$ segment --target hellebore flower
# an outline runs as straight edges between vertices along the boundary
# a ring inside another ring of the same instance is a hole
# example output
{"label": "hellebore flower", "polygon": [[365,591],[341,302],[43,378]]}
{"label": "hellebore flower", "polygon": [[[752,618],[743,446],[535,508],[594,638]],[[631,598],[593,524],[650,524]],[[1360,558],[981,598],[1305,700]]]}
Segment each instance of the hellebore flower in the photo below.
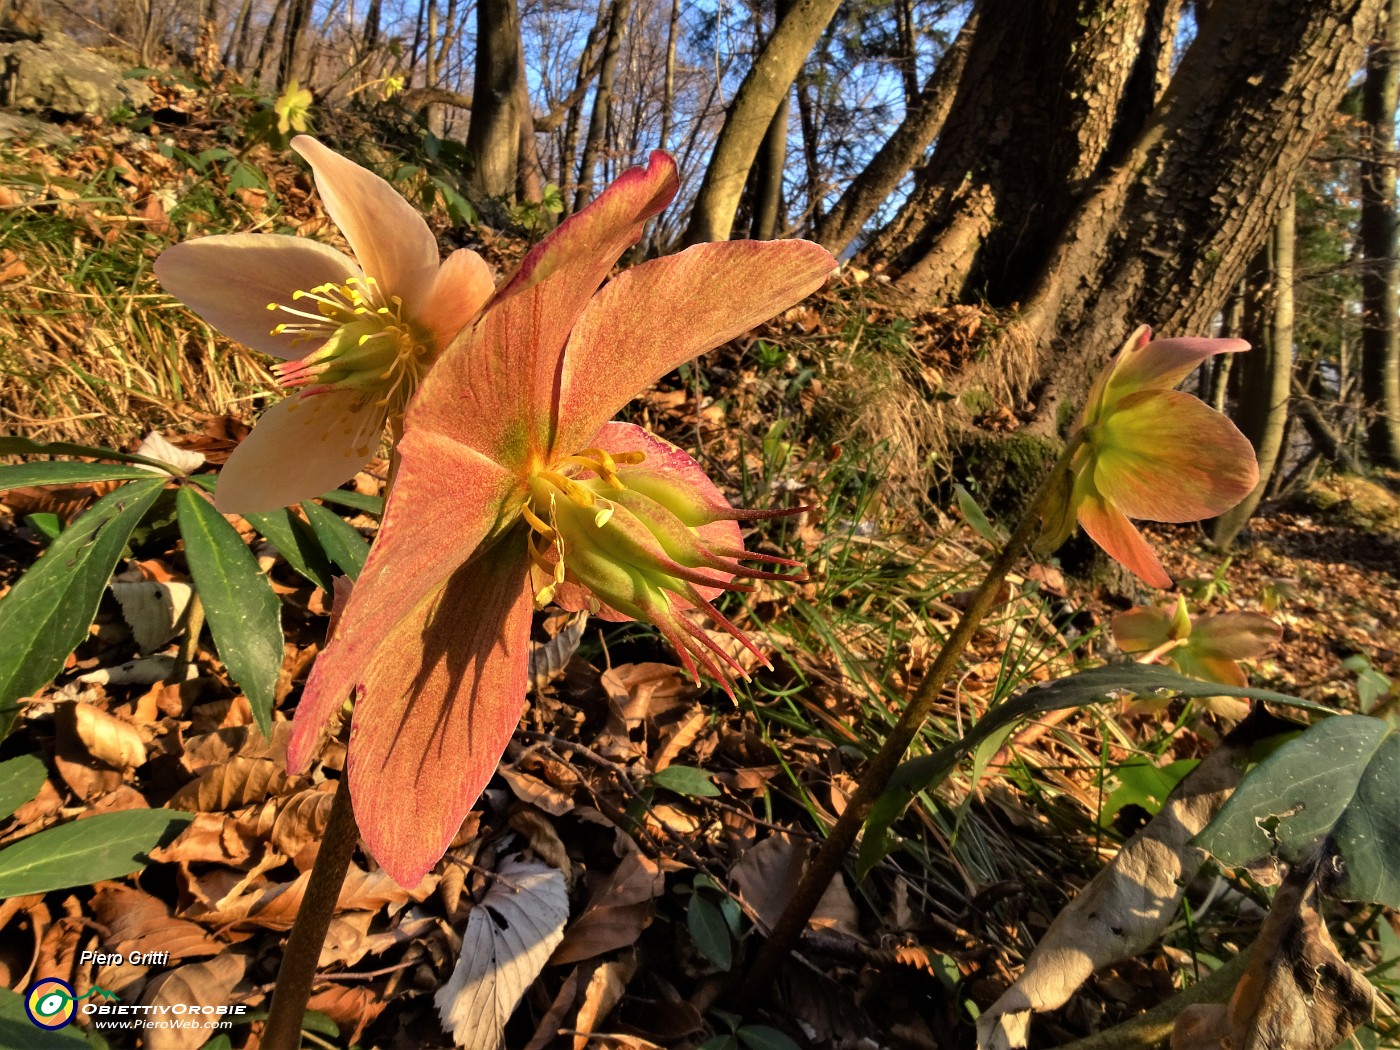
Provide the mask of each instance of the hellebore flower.
{"label": "hellebore flower", "polygon": [[216,235],[180,243],[163,252],[153,267],[163,286],[219,331],[241,343],[288,361],[273,369],[294,394],[267,410],[221,471],[216,500],[219,509],[233,514],[274,510],[334,488],[355,475],[377,448],[386,422],[397,422],[431,362],[494,292],[486,263],[472,250],[457,250],[440,263],[436,241],[421,215],[385,181],[307,136],[298,136],[291,145],[310,164],[327,211],[349,242],[354,258],[310,239],[270,234]]}
{"label": "hellebore flower", "polygon": [[317,661],[298,709],[287,761],[294,770],[308,766],[322,725],[354,694],[347,776],[361,832],[379,863],[402,884],[412,885],[440,858],[495,769],[525,705],[529,624],[536,596],[655,624],[692,668],[698,663],[721,680],[739,667],[684,614],[700,608],[736,637],[743,637],[708,604],[737,577],[769,576],[739,564],[745,554],[735,519],[758,516],[732,509],[688,455],[631,425],[607,422],[619,408],[662,375],[798,301],[821,285],[836,266],[828,252],[812,243],[737,241],[707,244],[633,267],[598,287],[650,218],[670,202],[678,187],[674,160],[658,151],[547,236],[438,360],[407,411],[398,472],[378,537],[333,637]]}
{"label": "hellebore flower", "polygon": [[1045,515],[1038,550],[1051,551],[1062,545],[1078,522],[1100,547],[1149,585],[1166,588],[1173,582],[1129,518],[1185,523],[1218,515],[1243,499],[1257,485],[1258,469],[1252,445],[1227,418],[1190,394],[1172,389],[1206,358],[1216,354],[1248,350],[1248,344],[1238,339],[1189,338],[1154,340],[1145,325],[1134,332],[1108,367],[1096,378],[1077,429],[1084,439],[1067,470],[1057,479],[1052,510]]}
{"label": "hellebore flower", "polygon": [[1259,657],[1281,639],[1283,630],[1274,620],[1260,614],[1247,612],[1230,612],[1200,617],[1194,620],[1189,616],[1184,599],[1179,598],[1174,613],[1155,607],[1139,607],[1114,616],[1112,623],[1113,640],[1126,654],[1137,655],[1159,651],[1185,675],[1207,681],[1236,686],[1247,685],[1247,677],[1237,660]]}
{"label": "hellebore flower", "polygon": [[[1259,657],[1282,638],[1282,627],[1267,616],[1249,612],[1230,612],[1200,617],[1194,620],[1189,616],[1184,599],[1179,597],[1174,613],[1155,607],[1139,607],[1117,615],[1112,619],[1112,631],[1115,642],[1126,654],[1137,656],[1165,657],[1185,676],[1227,685],[1245,686],[1248,679],[1238,660]],[[1218,714],[1237,719],[1248,713],[1248,703],[1232,698],[1219,698],[1224,703],[1208,704]]]}

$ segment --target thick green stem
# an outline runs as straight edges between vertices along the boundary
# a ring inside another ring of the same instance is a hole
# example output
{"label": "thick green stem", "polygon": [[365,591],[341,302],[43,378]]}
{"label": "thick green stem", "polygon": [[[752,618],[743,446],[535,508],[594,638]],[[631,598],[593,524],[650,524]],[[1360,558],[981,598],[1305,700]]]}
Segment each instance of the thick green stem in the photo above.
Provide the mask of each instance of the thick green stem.
{"label": "thick green stem", "polygon": [[831,881],[843,865],[872,806],[878,800],[924,722],[970,640],[994,604],[1002,582],[1036,532],[1057,478],[1067,468],[1084,438],[1082,432],[1072,438],[1029,503],[1017,527],[991,565],[960,620],[942,646],[933,665],[874,758],[870,762],[835,825],[806,870],[792,898],[757,955],[735,997],[741,1010],[755,1006],[773,981],[779,967],[797,941]]}
{"label": "thick green stem", "polygon": [[[359,835],[350,797],[347,772],[343,773],[334,795],[330,815],[302,902],[286,945],[261,1043],[262,1050],[299,1050],[302,1024],[321,951]],[[392,425],[393,446],[385,492],[386,506],[401,463],[396,447],[402,435],[401,420],[393,420]]]}
{"label": "thick green stem", "polygon": [[322,948],[359,834],[351,804],[347,776],[342,776],[335,792],[327,825],[296,919],[286,945],[261,1043],[262,1050],[298,1050],[301,1044],[301,1027]]}

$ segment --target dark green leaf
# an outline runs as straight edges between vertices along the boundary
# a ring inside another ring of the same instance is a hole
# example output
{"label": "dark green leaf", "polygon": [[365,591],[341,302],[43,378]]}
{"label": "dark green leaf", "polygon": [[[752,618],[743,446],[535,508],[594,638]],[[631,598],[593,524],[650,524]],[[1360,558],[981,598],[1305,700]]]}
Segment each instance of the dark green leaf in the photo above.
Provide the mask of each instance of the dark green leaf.
{"label": "dark green leaf", "polygon": [[52,543],[62,531],[63,527],[57,515],[49,512],[37,512],[26,516],[24,520],[26,525],[35,532],[42,536],[46,544]]}
{"label": "dark green leaf", "polygon": [[31,754],[0,762],[0,820],[9,817],[20,806],[34,798],[47,778],[48,772],[44,762],[36,755]]}
{"label": "dark green leaf", "polygon": [[1343,715],[1322,720],[1277,749],[1250,771],[1213,821],[1192,841],[1226,865],[1241,866],[1274,853],[1289,863],[1302,862],[1322,848],[1330,891],[1343,898],[1400,907],[1400,735],[1385,721],[1361,715]]}
{"label": "dark green leaf", "polygon": [[18,709],[15,702],[49,683],[62,669],[66,657],[84,640],[112,571],[133,530],[160,493],[168,479],[164,477],[130,483],[102,498],[74,521],[0,601],[0,737],[6,733]]}
{"label": "dark green leaf", "polygon": [[0,1047],[28,1050],[86,1050],[91,1045],[84,1037],[81,1029],[72,1026],[51,1030],[41,1029],[30,1021],[25,1009],[24,998],[18,993],[0,985]]}
{"label": "dark green leaf", "polygon": [[270,734],[273,691],[283,660],[283,637],[280,622],[280,605],[266,577],[259,572],[254,556],[229,522],[195,488],[182,487],[178,496],[178,517],[191,575],[220,655],[232,678],[246,693],[256,722],[265,735]]}
{"label": "dark green leaf", "polygon": [[369,543],[340,516],[320,505],[308,500],[301,505],[314,532],[328,558],[347,575],[353,579],[357,578],[368,555]]}
{"label": "dark green leaf", "polygon": [[1166,690],[1188,697],[1231,696],[1253,698],[1313,711],[1330,712],[1325,706],[1280,693],[1251,687],[1235,687],[1189,678],[1161,667],[1128,662],[1111,664],[1033,687],[988,711],[961,739],[901,765],[869,814],[858,857],[857,874],[861,879],[895,846],[888,830],[916,795],[942,782],[965,756],[991,735],[1032,715],[1099,702],[1115,692],[1126,691],[1143,694]]}
{"label": "dark green leaf", "polygon": [[327,503],[342,506],[378,517],[383,513],[384,501],[381,497],[368,495],[350,491],[336,489],[323,494],[318,498]]}
{"label": "dark green leaf", "polygon": [[736,1034],[739,1041],[747,1050],[801,1050],[797,1043],[781,1031],[766,1025],[744,1025],[737,1030]]}
{"label": "dark green leaf", "polygon": [[46,892],[120,877],[142,869],[147,862],[146,853],[169,841],[193,819],[193,815],[164,810],[128,810],[106,813],[40,831],[0,851],[0,898]]}
{"label": "dark green leaf", "polygon": [[286,508],[271,512],[244,514],[245,519],[275,546],[282,556],[294,570],[328,594],[332,593],[332,579],[336,573],[314,533],[300,518]]}
{"label": "dark green leaf", "polygon": [[0,465],[0,491],[29,486],[60,485],[115,480],[148,479],[152,477],[151,472],[132,465],[123,465],[66,461],[40,461],[14,465]]}
{"label": "dark green leaf", "polygon": [[121,452],[107,448],[63,442],[40,442],[17,436],[0,436],[0,455],[61,455],[86,457],[110,460],[126,463],[142,463],[168,471],[174,469],[171,465],[159,460],[135,454]]}
{"label": "dark green leaf", "polygon": [[700,894],[693,894],[687,912],[687,926],[696,948],[719,969],[726,972],[732,967],[732,949],[727,924],[718,907]]}
{"label": "dark green leaf", "polygon": [[652,780],[655,785],[682,795],[701,797],[715,797],[721,794],[720,790],[713,782],[709,774],[699,768],[676,764],[667,766],[653,775]]}

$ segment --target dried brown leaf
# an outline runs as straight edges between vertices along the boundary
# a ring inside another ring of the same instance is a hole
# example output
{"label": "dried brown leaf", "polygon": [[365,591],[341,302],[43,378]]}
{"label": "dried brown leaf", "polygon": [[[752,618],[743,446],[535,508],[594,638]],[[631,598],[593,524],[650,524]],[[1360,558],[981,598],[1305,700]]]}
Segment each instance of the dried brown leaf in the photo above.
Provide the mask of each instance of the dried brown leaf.
{"label": "dried brown leaf", "polygon": [[664,875],[656,862],[634,849],[625,855],[613,873],[596,888],[582,914],[569,928],[550,960],[552,965],[562,965],[587,959],[621,948],[631,946],[651,921],[654,900],[665,891]]}
{"label": "dried brown leaf", "polygon": [[[243,978],[249,966],[249,958],[238,953],[226,952],[205,962],[185,965],[160,976],[148,985],[142,999],[144,1005],[174,1009],[183,1004],[216,1007],[229,1004],[235,988]],[[219,1019],[216,1014],[207,1015],[191,1012],[172,1014],[189,1023],[190,1027],[145,1029],[145,1046],[150,1050],[199,1050],[215,1031],[212,1027]]]}
{"label": "dried brown leaf", "polygon": [[285,789],[289,779],[283,766],[269,759],[236,757],[223,764],[208,769],[195,781],[182,787],[170,800],[170,807],[196,812],[216,812],[237,809],[280,793]]}
{"label": "dried brown leaf", "polygon": [[594,970],[583,993],[582,1001],[575,1023],[576,1033],[573,1038],[573,1050],[586,1050],[590,1036],[609,1015],[620,1000],[636,969],[637,961],[635,953],[628,953],[621,958],[603,963]]}

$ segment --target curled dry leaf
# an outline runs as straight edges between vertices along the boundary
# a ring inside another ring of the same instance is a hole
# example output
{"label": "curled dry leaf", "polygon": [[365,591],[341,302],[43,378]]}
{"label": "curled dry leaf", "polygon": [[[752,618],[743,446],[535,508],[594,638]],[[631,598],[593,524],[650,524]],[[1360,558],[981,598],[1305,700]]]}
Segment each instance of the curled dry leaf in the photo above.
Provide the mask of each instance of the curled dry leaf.
{"label": "curled dry leaf", "polygon": [[245,867],[261,844],[239,822],[225,815],[216,813],[198,813],[173,841],[152,851],[150,855],[153,861],[178,864],[213,863],[238,868]]}
{"label": "curled dry leaf", "polygon": [[271,798],[250,816],[242,821],[254,838],[269,840],[276,851],[288,857],[296,858],[309,844],[320,841],[327,824],[333,798],[333,784],[328,784],[301,791],[289,796]]}
{"label": "curled dry leaf", "polygon": [[374,989],[363,985],[348,986],[332,984],[314,993],[307,1004],[307,1008],[324,1014],[332,1019],[340,1029],[342,1037],[346,1037],[348,1045],[357,1045],[365,1028],[376,1019],[389,1002]]}
{"label": "curled dry leaf", "polygon": [[1175,913],[1185,888],[1204,862],[1204,852],[1189,844],[1225,802],[1242,776],[1236,762],[1254,738],[1247,720],[1176,786],[1157,815],[1126,843],[1108,866],[1101,870],[1053,922],[1027,960],[1022,975],[982,1015],[977,1024],[979,1050],[1013,1050],[1027,1046],[1031,1014],[1061,1006],[1097,968],[1135,955],[1154,942]]}
{"label": "curled dry leaf", "polygon": [[141,1003],[155,1007],[151,1018],[160,1019],[164,1016],[185,1021],[189,1026],[146,1029],[144,1046],[150,1050],[196,1050],[207,1042],[214,1031],[211,1026],[219,1021],[217,1014],[205,1015],[185,1011],[189,1005],[216,1007],[230,1004],[235,988],[243,978],[249,966],[248,957],[232,952],[227,952],[202,963],[185,965],[158,977],[147,988]]}
{"label": "curled dry leaf", "polygon": [[78,738],[93,757],[116,769],[130,769],[142,764],[146,761],[145,743],[135,727],[86,703],[73,704],[74,726]]}
{"label": "curled dry leaf", "polygon": [[250,725],[233,726],[187,737],[181,763],[192,773],[200,773],[209,767],[223,764],[236,757],[247,759],[265,758],[284,768],[286,763],[286,749],[292,726],[288,721],[273,722],[270,740]]}
{"label": "curled dry leaf", "polygon": [[166,952],[170,962],[214,956],[226,950],[227,945],[210,937],[199,924],[173,917],[167,904],[144,892],[118,883],[102,883],[91,902],[94,918],[108,930],[101,942],[103,952],[128,956],[133,952]]}
{"label": "curled dry leaf", "polygon": [[1331,1050],[1345,1042],[1356,1029],[1371,1018],[1377,996],[1369,980],[1343,960],[1316,908],[1316,887],[1308,874],[1293,874],[1282,884],[1249,954],[1249,963],[1227,1005],[1203,1004],[1188,1006],[1177,1019],[1171,1042],[1172,1050],[1277,1050]]}
{"label": "curled dry leaf", "polygon": [[507,858],[486,896],[470,914],[463,934],[461,955],[450,979],[433,997],[445,1030],[451,1033],[457,1045],[475,1050],[503,1050],[505,1025],[529,986],[533,983],[561,939],[568,914],[568,898],[562,873],[545,865]]}
{"label": "curled dry leaf", "polygon": [[170,807],[196,812],[215,812],[237,809],[282,793],[289,780],[284,767],[269,759],[236,757],[224,764],[207,769],[198,779],[182,787],[170,800]]}
{"label": "curled dry leaf", "polygon": [[123,617],[127,623],[141,652],[149,654],[159,649],[181,632],[182,620],[193,592],[190,584],[178,581],[114,581],[109,585],[121,608]]}
{"label": "curled dry leaf", "polygon": [[590,1041],[590,1036],[607,1017],[620,1000],[637,967],[636,953],[628,953],[618,959],[605,962],[597,966],[587,984],[575,1023],[576,1032],[573,1037],[573,1050],[586,1050]]}
{"label": "curled dry leaf", "polygon": [[[769,931],[787,906],[806,866],[806,846],[790,835],[779,833],[759,842],[743,854],[730,870],[730,877],[739,888],[741,900],[751,911],[762,929]],[[832,880],[808,922],[808,927],[842,934],[858,941],[864,940],[858,926],[858,912],[841,877]]]}
{"label": "curled dry leaf", "polygon": [[657,863],[634,847],[623,857],[615,871],[597,886],[582,914],[569,928],[549,961],[555,966],[592,958],[610,951],[631,946],[651,921],[654,900],[664,892],[665,884],[664,874]]}

